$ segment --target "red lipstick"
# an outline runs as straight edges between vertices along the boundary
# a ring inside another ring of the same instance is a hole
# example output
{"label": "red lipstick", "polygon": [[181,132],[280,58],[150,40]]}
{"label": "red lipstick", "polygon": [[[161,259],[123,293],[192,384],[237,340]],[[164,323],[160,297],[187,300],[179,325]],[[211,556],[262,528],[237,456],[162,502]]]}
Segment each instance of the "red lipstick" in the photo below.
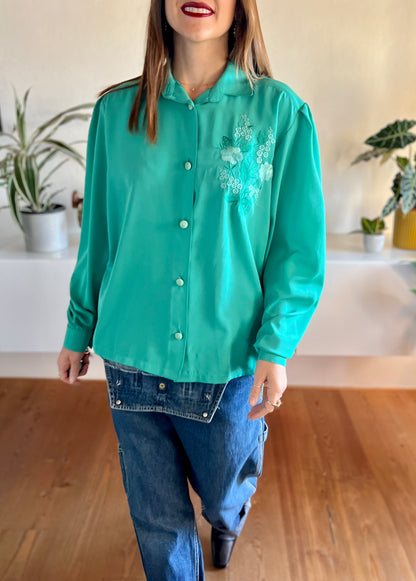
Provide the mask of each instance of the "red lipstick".
{"label": "red lipstick", "polygon": [[201,18],[210,16],[215,13],[212,8],[208,5],[202,2],[198,2],[190,1],[192,2],[187,2],[182,5],[181,9],[184,14],[191,17]]}

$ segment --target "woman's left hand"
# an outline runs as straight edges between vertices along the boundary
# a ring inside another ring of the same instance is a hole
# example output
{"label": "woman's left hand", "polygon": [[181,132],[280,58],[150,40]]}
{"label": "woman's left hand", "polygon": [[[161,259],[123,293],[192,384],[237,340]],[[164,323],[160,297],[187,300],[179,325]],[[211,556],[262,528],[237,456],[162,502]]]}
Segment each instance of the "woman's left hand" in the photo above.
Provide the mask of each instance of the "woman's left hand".
{"label": "woman's left hand", "polygon": [[[263,360],[258,360],[256,366],[253,383],[249,399],[249,404],[253,407],[247,416],[250,419],[254,420],[274,411],[276,408],[267,402],[277,403],[282,396],[287,386],[287,381],[286,366],[279,364]],[[262,384],[264,384],[263,394],[263,398],[261,402],[257,403],[260,396]]]}

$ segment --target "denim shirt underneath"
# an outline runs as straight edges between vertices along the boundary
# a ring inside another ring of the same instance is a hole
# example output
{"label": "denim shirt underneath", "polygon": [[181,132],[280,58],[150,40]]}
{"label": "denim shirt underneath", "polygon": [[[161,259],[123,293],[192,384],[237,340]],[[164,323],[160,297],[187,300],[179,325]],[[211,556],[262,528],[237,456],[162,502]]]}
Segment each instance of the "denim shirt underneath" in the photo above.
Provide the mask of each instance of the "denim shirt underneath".
{"label": "denim shirt underneath", "polygon": [[143,370],[103,358],[107,382],[107,391],[110,407],[115,410],[138,411],[149,411],[162,412],[207,423],[211,422],[225,389],[230,382],[241,381],[247,382],[247,389],[249,393],[255,374],[234,378],[224,383],[179,382],[142,371]]}

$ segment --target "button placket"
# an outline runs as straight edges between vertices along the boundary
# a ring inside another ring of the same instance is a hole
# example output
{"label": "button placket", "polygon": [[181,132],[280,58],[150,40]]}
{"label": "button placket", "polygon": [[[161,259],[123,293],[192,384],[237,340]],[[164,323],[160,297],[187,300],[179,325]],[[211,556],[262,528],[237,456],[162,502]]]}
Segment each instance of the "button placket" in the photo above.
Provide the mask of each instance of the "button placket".
{"label": "button placket", "polygon": [[[172,345],[172,351],[178,359],[178,373],[183,362],[188,314],[187,310],[188,302],[188,271],[190,259],[189,255],[191,250],[190,244],[191,238],[191,231],[188,236],[183,238],[184,233],[177,238],[180,249],[176,254],[176,258],[172,265],[173,272],[171,313],[173,325],[171,338],[175,339]],[[183,172],[183,180],[179,201],[185,216],[192,216],[194,203],[195,175],[195,163],[197,158],[198,126],[198,118],[196,106],[189,100],[184,103],[185,112],[182,120],[187,125],[189,137],[181,164]],[[191,224],[190,218],[187,219],[179,215],[177,219],[177,226],[183,231],[188,229]],[[178,286],[181,290],[174,291]]]}

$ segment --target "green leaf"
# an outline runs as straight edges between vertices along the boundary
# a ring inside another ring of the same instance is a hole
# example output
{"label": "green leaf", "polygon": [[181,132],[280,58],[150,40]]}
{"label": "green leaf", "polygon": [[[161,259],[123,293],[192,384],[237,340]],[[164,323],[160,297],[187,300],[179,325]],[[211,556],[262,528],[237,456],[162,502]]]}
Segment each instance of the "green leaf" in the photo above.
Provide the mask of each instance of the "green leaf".
{"label": "green leaf", "polygon": [[400,170],[403,171],[409,162],[409,159],[405,157],[401,157],[397,156],[396,158],[396,162]]}
{"label": "green leaf", "polygon": [[60,150],[52,149],[50,148],[52,147],[48,147],[44,149],[39,151],[36,151],[36,156],[38,157],[46,153],[48,154],[42,160],[38,162],[39,167],[39,171],[40,170],[54,157],[60,153],[61,153]]}
{"label": "green leaf", "polygon": [[64,190],[65,190],[65,188],[61,188],[50,194],[46,201],[46,204],[50,204],[51,199],[57,195],[59,193]]}
{"label": "green leaf", "polygon": [[382,218],[388,215],[399,207],[400,203],[399,199],[396,195],[392,195],[387,202],[383,208],[381,214]]}
{"label": "green leaf", "polygon": [[22,223],[20,211],[18,203],[18,194],[12,179],[10,179],[8,188],[7,189],[7,194],[12,215],[18,225],[20,229],[24,232],[23,223]]}
{"label": "green leaf", "polygon": [[411,210],[415,207],[416,201],[416,172],[413,171],[409,163],[405,168],[402,178],[401,182],[400,189],[402,196],[402,211],[405,215]]}
{"label": "green leaf", "polygon": [[369,233],[371,233],[371,227],[368,219],[364,218],[362,218],[361,221],[362,228],[364,232]]}
{"label": "green leaf", "polygon": [[15,100],[16,122],[16,129],[18,136],[21,148],[24,149],[25,147],[25,117],[24,110],[17,96],[15,89],[14,88],[15,96]]}
{"label": "green leaf", "polygon": [[24,96],[23,100],[23,104],[24,114],[26,114],[27,102],[28,96],[31,89],[31,88],[32,87],[28,88]]}
{"label": "green leaf", "polygon": [[382,165],[388,161],[395,151],[391,150],[386,152],[382,155],[382,158],[380,162],[380,165]]}
{"label": "green leaf", "polygon": [[21,157],[17,156],[14,159],[14,167],[13,180],[15,184],[15,186],[17,190],[22,196],[26,196],[25,191],[25,186],[22,174],[22,171],[20,162],[20,158]]}
{"label": "green leaf", "polygon": [[390,151],[386,148],[373,148],[373,149],[365,152],[359,155],[351,164],[352,165],[356,164],[362,161],[368,161],[379,156],[384,155]]}
{"label": "green leaf", "polygon": [[94,107],[94,103],[87,103],[72,107],[56,115],[48,120],[40,126],[38,128],[32,135],[30,139],[30,144],[32,144],[44,131],[55,123],[59,121],[62,117],[71,112],[76,110]]}
{"label": "green leaf", "polygon": [[374,234],[381,231],[385,228],[385,222],[379,217],[376,218],[372,220],[371,220],[367,218],[362,218],[361,220],[362,228],[365,233]]}
{"label": "green leaf", "polygon": [[221,149],[225,148],[224,149],[229,147],[233,145],[233,140],[230,138],[226,136],[223,136],[221,144]]}
{"label": "green leaf", "polygon": [[62,142],[57,140],[42,140],[41,144],[42,143],[52,146],[56,150],[61,152],[80,164],[82,167],[86,167],[84,165],[83,157],[74,149]]}
{"label": "green leaf", "polygon": [[37,206],[37,201],[35,196],[35,192],[31,188],[30,184],[31,180],[31,176],[28,176],[27,169],[27,162],[26,157],[22,156],[16,156],[14,162],[14,171],[13,180],[15,184],[17,190],[22,197],[28,202],[30,206]]}
{"label": "green leaf", "polygon": [[24,159],[24,174],[26,177],[26,181],[28,185],[28,193],[30,193],[31,198],[35,207],[39,207],[39,174],[37,166],[35,160],[33,156],[29,156]]}
{"label": "green leaf", "polygon": [[416,123],[414,120],[404,120],[400,121],[398,120],[386,126],[376,134],[368,138],[365,142],[368,145],[379,148],[396,149],[404,148],[405,147],[416,140],[416,135],[408,132]]}
{"label": "green leaf", "polygon": [[[91,118],[91,114],[71,114],[73,115],[68,115],[62,118],[52,129],[49,133],[42,137],[43,140],[48,140],[53,135],[54,135],[57,130],[65,124],[75,120],[87,121]],[[34,140],[32,136],[29,142],[28,148],[33,147],[36,142],[36,137]]]}

